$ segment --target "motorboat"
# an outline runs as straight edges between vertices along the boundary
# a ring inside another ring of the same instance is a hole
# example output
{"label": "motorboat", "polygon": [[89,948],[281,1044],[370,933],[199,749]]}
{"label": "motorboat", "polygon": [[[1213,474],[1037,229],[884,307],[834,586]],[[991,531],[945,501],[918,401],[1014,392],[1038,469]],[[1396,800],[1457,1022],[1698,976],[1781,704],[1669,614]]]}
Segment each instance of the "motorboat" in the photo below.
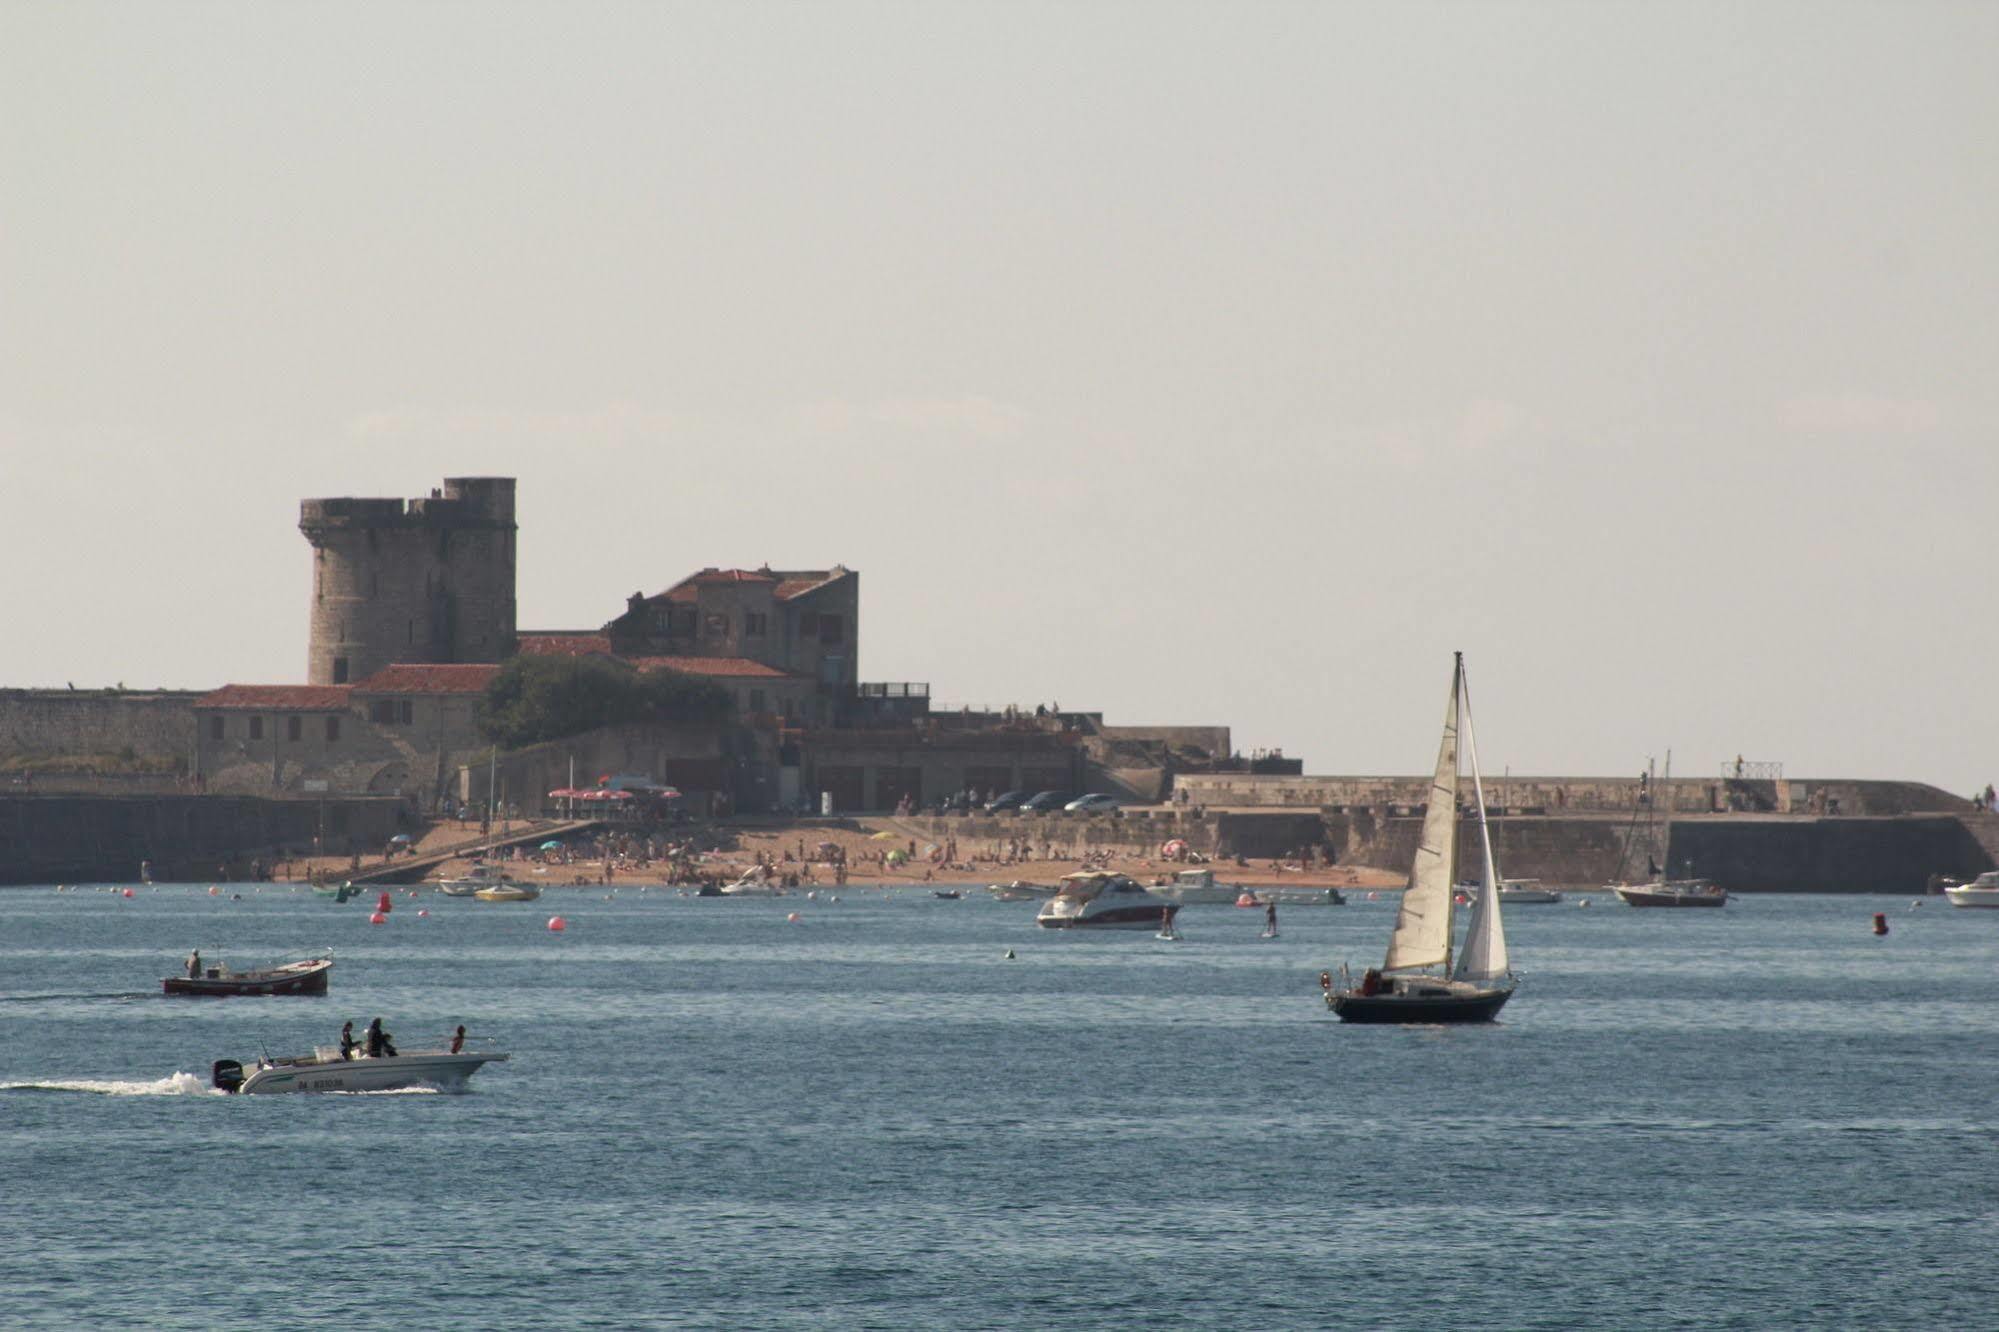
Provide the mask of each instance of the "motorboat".
{"label": "motorboat", "polygon": [[1974,908],[1999,908],[1999,871],[1988,871],[1977,876],[1970,884],[1948,885],[1942,890],[1953,907]]}
{"label": "motorboat", "polygon": [[326,995],[333,960],[330,955],[260,968],[238,971],[219,965],[197,968],[190,974],[166,977],[162,981],[164,993],[171,996]]}
{"label": "motorboat", "polygon": [[337,904],[343,903],[351,898],[362,894],[366,890],[361,886],[345,880],[338,883],[324,882],[315,882],[312,887],[315,895],[332,900]]}
{"label": "motorboat", "polygon": [[1613,890],[1620,899],[1634,907],[1724,907],[1729,899],[1728,892],[1708,879],[1684,879],[1680,880],[1662,880],[1640,885],[1613,885]]}
{"label": "motorboat", "polygon": [[1150,890],[1154,895],[1182,905],[1203,904],[1227,904],[1235,902],[1242,891],[1238,886],[1217,883],[1212,869],[1203,868],[1177,871],[1170,883],[1153,885]]}
{"label": "motorboat", "polygon": [[[460,876],[437,881],[433,886],[440,894],[457,897],[476,897],[481,889],[495,887],[535,887],[538,896],[538,886],[511,878],[497,865],[477,863]],[[527,899],[488,899],[493,900],[533,900]]]}
{"label": "motorboat", "polygon": [[785,895],[785,891],[776,879],[758,869],[751,869],[733,882],[720,887],[719,895],[727,897],[773,897]]}
{"label": "motorboat", "polygon": [[508,1054],[489,1051],[411,1050],[371,1057],[357,1053],[344,1059],[338,1047],[316,1047],[312,1053],[300,1056],[258,1058],[247,1070],[239,1060],[219,1059],[212,1066],[212,1083],[219,1091],[244,1094],[299,1092],[356,1092],[389,1091],[430,1085],[445,1090],[464,1090],[470,1076],[486,1063],[507,1061]]}
{"label": "motorboat", "polygon": [[1334,906],[1345,904],[1346,900],[1343,894],[1336,888],[1328,886],[1318,887],[1302,885],[1288,886],[1265,886],[1252,890],[1259,905],[1311,906],[1316,905]]}
{"label": "motorboat", "polygon": [[1181,905],[1158,896],[1127,875],[1103,871],[1085,871],[1064,876],[1057,892],[1040,909],[1035,922],[1043,928],[1114,929],[1157,929],[1170,926]]}
{"label": "motorboat", "polygon": [[476,888],[471,895],[477,900],[487,902],[520,902],[537,900],[541,895],[543,890],[536,884],[510,880]]}
{"label": "motorboat", "polygon": [[1044,885],[1021,880],[1015,880],[1005,884],[989,884],[987,890],[996,900],[1004,902],[1029,901],[1044,901],[1052,897],[1058,890],[1057,885]]}
{"label": "motorboat", "polygon": [[[1410,873],[1384,960],[1354,981],[1344,964],[1338,981],[1330,971],[1319,973],[1324,1002],[1344,1023],[1482,1023],[1494,1019],[1515,991],[1497,891],[1500,882],[1487,823],[1462,654],[1457,654],[1430,797]],[[1452,920],[1456,896],[1451,879],[1460,824],[1455,805],[1459,789],[1461,729],[1478,811],[1476,828],[1483,869],[1461,945],[1456,943]]]}
{"label": "motorboat", "polygon": [[1507,904],[1559,904],[1564,898],[1562,890],[1547,888],[1540,879],[1505,879],[1499,885],[1497,891],[1500,898]]}

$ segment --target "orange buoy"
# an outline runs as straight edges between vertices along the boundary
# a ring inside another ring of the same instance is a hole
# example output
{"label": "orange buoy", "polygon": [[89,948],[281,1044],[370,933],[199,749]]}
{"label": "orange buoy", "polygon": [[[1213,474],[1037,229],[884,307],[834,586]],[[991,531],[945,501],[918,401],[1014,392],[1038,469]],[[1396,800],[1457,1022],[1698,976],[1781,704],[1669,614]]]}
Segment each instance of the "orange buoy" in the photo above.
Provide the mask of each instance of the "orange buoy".
{"label": "orange buoy", "polygon": [[380,911],[376,911],[370,915],[369,922],[373,925],[381,925],[385,924],[388,918],[386,914]]}
{"label": "orange buoy", "polygon": [[566,921],[562,916],[558,915],[549,919],[547,923],[547,929],[552,932],[562,932],[566,930]]}
{"label": "orange buoy", "polygon": [[1874,913],[1872,931],[1875,936],[1885,936],[1890,932],[1885,913]]}

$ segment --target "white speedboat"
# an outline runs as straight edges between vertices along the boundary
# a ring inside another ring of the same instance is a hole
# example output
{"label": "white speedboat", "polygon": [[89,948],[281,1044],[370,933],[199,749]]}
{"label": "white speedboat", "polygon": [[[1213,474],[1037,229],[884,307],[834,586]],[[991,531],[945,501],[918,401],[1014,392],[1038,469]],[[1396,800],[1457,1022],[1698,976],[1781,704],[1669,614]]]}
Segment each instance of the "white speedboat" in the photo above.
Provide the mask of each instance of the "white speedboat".
{"label": "white speedboat", "polygon": [[287,1057],[259,1057],[247,1071],[242,1063],[228,1058],[215,1061],[212,1070],[212,1085],[225,1092],[247,1094],[299,1092],[359,1092],[396,1090],[424,1086],[461,1091],[472,1074],[485,1063],[506,1061],[507,1053],[462,1051],[454,1054],[447,1049],[403,1051],[393,1055],[342,1057],[337,1047],[318,1047],[310,1055]]}
{"label": "white speedboat", "polygon": [[1181,906],[1154,894],[1130,877],[1101,870],[1065,875],[1057,892],[1040,909],[1035,922],[1045,928],[1136,929],[1157,930],[1169,926]]}
{"label": "white speedboat", "polygon": [[1021,880],[1015,880],[1005,884],[994,883],[989,885],[987,890],[996,900],[1005,902],[1024,901],[1041,901],[1051,898],[1058,890],[1056,886],[1033,883]]}
{"label": "white speedboat", "polygon": [[1540,879],[1505,879],[1497,887],[1498,896],[1507,904],[1558,904],[1564,899],[1562,890],[1547,888]]}
{"label": "white speedboat", "polygon": [[1239,886],[1217,883],[1212,869],[1193,869],[1176,872],[1171,883],[1152,886],[1150,890],[1154,895],[1182,905],[1197,904],[1233,904],[1243,890]]}
{"label": "white speedboat", "polygon": [[462,876],[438,881],[434,886],[440,894],[458,897],[474,897],[481,889],[499,887],[535,888],[535,896],[539,896],[539,889],[535,885],[510,878],[497,865],[475,864]]}
{"label": "white speedboat", "polygon": [[775,877],[753,869],[740,876],[736,881],[722,886],[719,891],[720,895],[732,897],[775,897],[785,895],[785,891]]}
{"label": "white speedboat", "polygon": [[1978,876],[1969,884],[1946,886],[1943,891],[1953,907],[1974,908],[1999,908],[1999,871],[1989,871]]}
{"label": "white speedboat", "polygon": [[516,902],[533,901],[541,896],[542,890],[538,885],[515,881],[508,881],[477,888],[472,895],[476,900],[487,902]]}

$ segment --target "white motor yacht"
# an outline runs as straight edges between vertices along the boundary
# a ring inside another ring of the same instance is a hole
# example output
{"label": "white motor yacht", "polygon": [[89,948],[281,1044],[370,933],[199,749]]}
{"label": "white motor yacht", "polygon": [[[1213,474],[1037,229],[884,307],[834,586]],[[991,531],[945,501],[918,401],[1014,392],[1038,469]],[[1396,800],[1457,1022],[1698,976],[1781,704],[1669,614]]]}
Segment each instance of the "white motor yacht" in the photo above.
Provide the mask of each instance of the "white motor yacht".
{"label": "white motor yacht", "polygon": [[1140,929],[1155,930],[1170,924],[1180,905],[1159,896],[1127,876],[1100,870],[1065,875],[1056,894],[1043,905],[1036,917],[1037,925],[1046,928]]}
{"label": "white motor yacht", "polygon": [[1558,904],[1564,899],[1562,890],[1547,888],[1540,879],[1505,879],[1498,885],[1497,893],[1506,904]]}
{"label": "white motor yacht", "polygon": [[1239,886],[1217,883],[1212,869],[1203,868],[1177,871],[1171,883],[1152,886],[1149,890],[1153,895],[1182,905],[1199,904],[1233,904],[1243,890]]}
{"label": "white motor yacht", "polygon": [[1969,884],[1946,886],[1943,893],[1954,907],[1973,908],[1999,908],[1999,871],[1989,871],[1979,875]]}

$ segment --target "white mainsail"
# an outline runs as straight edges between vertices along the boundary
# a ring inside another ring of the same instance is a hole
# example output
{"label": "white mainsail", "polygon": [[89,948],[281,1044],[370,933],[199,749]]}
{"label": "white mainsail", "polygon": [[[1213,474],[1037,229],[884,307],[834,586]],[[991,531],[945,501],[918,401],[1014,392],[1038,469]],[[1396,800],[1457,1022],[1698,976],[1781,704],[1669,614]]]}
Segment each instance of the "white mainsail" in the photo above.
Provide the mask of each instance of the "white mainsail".
{"label": "white mainsail", "polygon": [[1453,973],[1456,979],[1477,981],[1500,978],[1508,972],[1509,962],[1501,920],[1500,903],[1497,890],[1500,879],[1493,854],[1476,751],[1475,727],[1460,661],[1460,689],[1463,696],[1463,726],[1474,788],[1483,858],[1480,892],[1473,906],[1470,925]]}
{"label": "white mainsail", "polygon": [[1382,969],[1390,971],[1444,964],[1449,955],[1456,822],[1458,723],[1461,657],[1455,667],[1437,763],[1409,885],[1405,891]]}

